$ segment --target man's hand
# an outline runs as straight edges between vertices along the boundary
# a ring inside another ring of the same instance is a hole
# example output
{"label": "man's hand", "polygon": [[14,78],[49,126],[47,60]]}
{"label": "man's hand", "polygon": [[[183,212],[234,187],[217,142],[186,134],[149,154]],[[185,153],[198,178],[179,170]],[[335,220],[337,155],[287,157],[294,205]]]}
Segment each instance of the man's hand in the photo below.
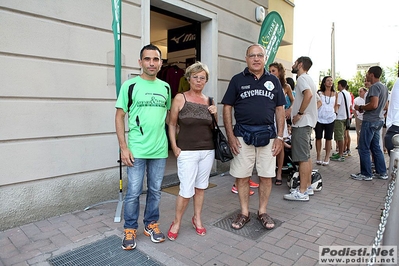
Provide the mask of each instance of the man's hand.
{"label": "man's hand", "polygon": [[283,141],[277,138],[275,138],[273,142],[272,151],[272,156],[276,156],[282,151],[283,147]]}
{"label": "man's hand", "polygon": [[302,117],[303,116],[299,114],[295,114],[297,115],[293,116],[292,121],[293,124],[297,124],[295,123],[298,122]]}
{"label": "man's hand", "polygon": [[129,149],[127,148],[123,148],[125,149],[121,149],[121,157],[122,163],[128,166],[132,167],[134,163],[134,159],[133,155]]}
{"label": "man's hand", "polygon": [[239,153],[239,149],[242,147],[240,142],[237,137],[233,135],[232,137],[228,137],[228,140],[230,147],[231,150],[234,155],[238,155]]}

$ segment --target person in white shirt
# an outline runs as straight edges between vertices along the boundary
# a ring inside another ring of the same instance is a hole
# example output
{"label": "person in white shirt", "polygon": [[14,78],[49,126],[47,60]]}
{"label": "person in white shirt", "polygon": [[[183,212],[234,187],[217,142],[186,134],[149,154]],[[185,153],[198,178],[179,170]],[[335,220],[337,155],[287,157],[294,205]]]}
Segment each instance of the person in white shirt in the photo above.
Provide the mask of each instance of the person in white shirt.
{"label": "person in white shirt", "polygon": [[318,117],[317,106],[317,90],[316,86],[308,72],[312,65],[312,61],[309,57],[303,56],[297,59],[292,67],[292,73],[297,75],[297,82],[295,88],[295,100],[293,105],[291,114],[292,126],[292,160],[299,163],[300,186],[295,189],[289,194],[284,195],[284,200],[301,201],[309,201],[309,194],[314,194],[311,184],[312,162],[310,154],[311,133],[317,122]]}
{"label": "person in white shirt", "polygon": [[[361,113],[353,108],[353,112],[355,117],[355,123],[357,138],[357,143],[356,150],[359,142],[360,132],[361,127],[363,118],[363,113]],[[354,99],[354,105],[364,105],[365,103],[365,102],[364,98],[367,91],[368,90],[364,87],[362,87],[358,89],[359,96]]]}
{"label": "person in white shirt", "polygon": [[398,77],[391,91],[391,97],[386,120],[387,131],[385,137],[385,146],[387,149],[389,156],[391,151],[394,147],[392,142],[392,138],[395,134],[399,134],[399,79]]}
{"label": "person in white shirt", "polygon": [[[334,85],[333,80],[331,76],[325,76],[322,81],[318,93],[319,98],[320,96],[320,106],[318,109],[318,118],[317,123],[315,127],[316,160],[316,164],[325,166],[329,165],[331,148],[332,145],[331,142],[333,136],[334,128],[334,123],[336,116],[334,112],[336,96],[337,93],[334,89]],[[325,147],[325,156],[322,160],[321,152],[323,133],[324,131]]]}
{"label": "person in white shirt", "polygon": [[337,141],[339,150],[338,149],[338,154],[335,154],[329,158],[332,160],[341,162],[345,161],[345,157],[343,157],[344,149],[344,143],[345,145],[344,139],[346,127],[346,122],[347,118],[350,118],[351,108],[351,96],[349,92],[345,89],[347,86],[347,80],[339,80],[338,83],[338,88],[339,92],[337,96],[336,105],[335,104],[336,119],[334,125],[334,139]]}

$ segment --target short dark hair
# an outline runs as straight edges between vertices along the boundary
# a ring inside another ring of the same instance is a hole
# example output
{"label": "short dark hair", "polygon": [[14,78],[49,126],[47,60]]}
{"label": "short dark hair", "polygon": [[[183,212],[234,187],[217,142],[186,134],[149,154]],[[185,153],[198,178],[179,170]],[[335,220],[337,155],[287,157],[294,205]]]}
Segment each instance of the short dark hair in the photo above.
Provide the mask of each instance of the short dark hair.
{"label": "short dark hair", "polygon": [[310,58],[305,56],[300,56],[302,57],[299,57],[296,61],[299,63],[297,64],[302,63],[302,68],[306,71],[307,71],[311,68],[312,64],[313,64],[311,59]]}
{"label": "short dark hair", "polygon": [[347,88],[347,81],[343,79],[342,79],[338,81],[338,85],[339,83],[344,89]]}
{"label": "short dark hair", "polygon": [[381,67],[377,66],[372,66],[368,69],[368,73],[372,73],[373,74],[375,78],[379,79],[380,78],[382,74],[382,70]]}
{"label": "short dark hair", "polygon": [[160,59],[162,59],[162,55],[160,49],[156,46],[152,44],[149,44],[145,46],[141,49],[140,54],[140,59],[142,59],[144,50],[154,50],[158,51],[160,55]]}

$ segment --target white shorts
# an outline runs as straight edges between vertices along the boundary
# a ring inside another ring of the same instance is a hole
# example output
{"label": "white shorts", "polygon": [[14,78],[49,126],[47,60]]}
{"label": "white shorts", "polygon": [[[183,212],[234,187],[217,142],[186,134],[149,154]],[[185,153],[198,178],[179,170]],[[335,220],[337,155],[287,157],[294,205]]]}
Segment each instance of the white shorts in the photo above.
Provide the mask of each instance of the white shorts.
{"label": "white shorts", "polygon": [[234,157],[230,164],[230,173],[233,177],[238,178],[244,178],[252,176],[254,166],[256,161],[256,169],[259,177],[263,177],[272,178],[275,176],[276,162],[276,157],[272,156],[272,148],[274,139],[270,139],[269,145],[262,147],[256,147],[252,145],[248,145],[244,142],[242,137],[237,137],[241,144],[240,153]]}
{"label": "white shorts", "polygon": [[191,198],[195,193],[195,188],[204,189],[208,188],[209,182],[209,178],[210,174],[215,158],[215,150],[200,150],[198,151],[181,151],[181,152],[177,159],[178,175],[180,182],[180,188],[179,195],[184,198]]}

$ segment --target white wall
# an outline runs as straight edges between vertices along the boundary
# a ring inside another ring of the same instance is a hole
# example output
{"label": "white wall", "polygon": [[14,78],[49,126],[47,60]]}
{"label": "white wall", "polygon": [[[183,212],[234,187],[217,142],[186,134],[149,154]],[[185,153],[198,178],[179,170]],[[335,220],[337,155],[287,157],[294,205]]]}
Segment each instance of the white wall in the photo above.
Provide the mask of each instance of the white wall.
{"label": "white wall", "polygon": [[[117,198],[119,182],[118,149],[114,126],[115,99],[114,66],[113,57],[114,49],[111,1],[85,0],[56,1],[52,0],[0,0],[0,83],[0,216],[4,218],[0,226],[0,230],[27,222],[83,208],[99,201]],[[268,1],[220,0],[205,1],[151,0],[151,4],[183,15],[188,14],[194,19],[202,21],[202,60],[209,66],[213,80],[208,83],[206,92],[220,102],[231,77],[245,68],[245,49],[258,38],[260,24],[255,21],[254,10],[257,5],[267,6]],[[129,73],[140,74],[138,63],[139,51],[149,38],[149,25],[144,25],[149,16],[148,2],[140,0],[124,0],[122,7],[122,83]]]}
{"label": "white wall", "polygon": [[[114,122],[116,92],[114,72],[114,45],[112,29],[112,12],[111,1],[81,0],[57,1],[48,0],[14,1],[0,0],[0,66],[2,70],[0,75],[0,213],[2,220],[0,229],[82,208],[100,201],[117,198],[119,190],[118,144],[115,133]],[[122,49],[123,59],[122,82],[127,78],[127,73],[139,73],[138,59],[141,46],[141,8],[139,0],[122,2],[123,40]]]}

